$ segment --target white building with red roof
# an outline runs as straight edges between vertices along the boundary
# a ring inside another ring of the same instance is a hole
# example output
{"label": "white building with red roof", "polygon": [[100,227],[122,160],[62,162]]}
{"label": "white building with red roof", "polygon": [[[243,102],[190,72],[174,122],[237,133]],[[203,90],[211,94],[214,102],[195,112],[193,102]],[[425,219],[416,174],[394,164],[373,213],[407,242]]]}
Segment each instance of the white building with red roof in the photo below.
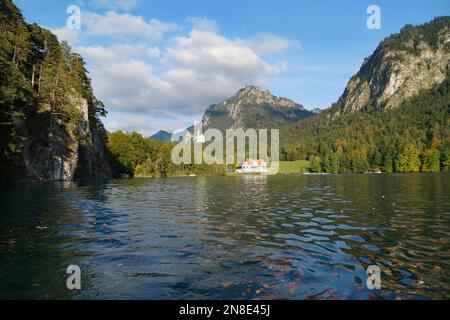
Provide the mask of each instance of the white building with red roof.
{"label": "white building with red roof", "polygon": [[267,163],[263,160],[259,160],[247,159],[242,165],[238,165],[237,168],[236,173],[266,173],[267,171]]}

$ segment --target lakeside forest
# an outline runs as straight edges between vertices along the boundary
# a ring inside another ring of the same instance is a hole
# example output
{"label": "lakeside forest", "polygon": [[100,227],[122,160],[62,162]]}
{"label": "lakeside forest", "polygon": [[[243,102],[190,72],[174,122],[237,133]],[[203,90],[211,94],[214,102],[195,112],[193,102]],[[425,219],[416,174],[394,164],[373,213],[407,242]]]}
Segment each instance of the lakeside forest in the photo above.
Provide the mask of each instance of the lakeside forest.
{"label": "lakeside forest", "polygon": [[[245,109],[242,118],[263,129],[274,115],[278,115],[281,141],[281,173],[321,172],[328,173],[361,173],[374,169],[390,172],[450,172],[450,73],[449,66],[450,44],[447,40],[450,28],[450,17],[441,17],[421,26],[407,26],[399,33],[384,40],[371,57],[365,60],[360,72],[352,78],[342,97],[333,106],[317,114],[301,110],[302,106],[296,104],[298,118],[293,122],[282,122],[292,119],[285,101],[258,91],[246,97],[245,103],[251,105],[253,99],[265,104],[252,106],[251,117]],[[26,23],[19,9],[9,0],[0,0],[0,181],[26,178],[43,181],[104,178],[123,175],[153,177],[192,175],[224,175],[233,168],[222,165],[174,165],[171,160],[172,144],[149,139],[136,132],[107,132],[100,118],[107,116],[107,109],[101,101],[95,97],[84,59],[73,51],[66,42],[59,42],[55,35],[36,24]],[[380,101],[384,93],[376,88],[389,88],[391,79],[400,75],[407,80],[389,100]],[[413,71],[404,69],[411,61],[420,61]],[[265,111],[264,117],[255,118],[255,109]],[[279,101],[283,108],[272,105]],[[228,117],[226,121],[238,121]]]}

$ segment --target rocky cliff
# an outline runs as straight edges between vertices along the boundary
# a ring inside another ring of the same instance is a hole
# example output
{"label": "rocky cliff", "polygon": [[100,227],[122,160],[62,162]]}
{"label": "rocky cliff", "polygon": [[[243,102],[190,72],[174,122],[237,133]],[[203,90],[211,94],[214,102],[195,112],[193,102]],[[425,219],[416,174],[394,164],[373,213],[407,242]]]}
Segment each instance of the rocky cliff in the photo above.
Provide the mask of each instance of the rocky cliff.
{"label": "rocky cliff", "polygon": [[372,55],[365,60],[360,70],[349,82],[341,98],[332,111],[333,116],[365,109],[395,109],[405,101],[417,95],[420,90],[427,90],[442,83],[445,79],[450,66],[450,17],[440,17],[429,23],[418,26],[405,26],[399,34],[395,34],[384,40],[377,48]]}
{"label": "rocky cliff", "polygon": [[0,180],[32,179],[39,181],[69,181],[75,179],[106,178],[111,176],[111,172],[106,144],[107,134],[99,118],[106,113],[103,104],[94,96],[90,80],[85,69],[82,57],[72,52],[67,43],[60,43],[51,32],[36,25],[26,23],[17,7],[10,0],[0,0],[0,105],[0,166]]}
{"label": "rocky cliff", "polygon": [[[24,141],[21,152],[14,157],[17,178],[27,178],[43,182],[56,181],[67,181],[89,179],[108,178],[112,176],[110,161],[106,147],[106,134],[101,123],[90,115],[91,110],[88,101],[82,97],[70,96],[66,107],[79,116],[73,121],[49,115],[48,110],[41,106],[39,113],[27,121],[15,119]],[[38,128],[33,121],[42,121]]]}
{"label": "rocky cliff", "polygon": [[253,86],[247,86],[239,91],[232,97],[219,104],[210,106],[206,111],[202,121],[204,128],[214,128],[222,130],[229,129],[266,128],[277,128],[285,124],[294,122],[314,114],[308,111],[301,105],[289,99],[273,96],[270,92],[261,90],[260,88]]}

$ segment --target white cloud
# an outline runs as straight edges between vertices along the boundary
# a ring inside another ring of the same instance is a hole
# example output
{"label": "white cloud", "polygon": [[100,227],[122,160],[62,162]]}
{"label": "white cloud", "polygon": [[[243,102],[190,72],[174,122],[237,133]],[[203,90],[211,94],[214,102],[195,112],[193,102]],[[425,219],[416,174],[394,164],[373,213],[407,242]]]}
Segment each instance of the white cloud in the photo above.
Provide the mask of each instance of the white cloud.
{"label": "white cloud", "polygon": [[186,19],[193,24],[193,29],[206,31],[217,32],[218,32],[218,30],[217,21],[209,19],[205,17],[190,17]]}
{"label": "white cloud", "polygon": [[115,115],[106,119],[105,124],[106,128],[111,132],[119,130],[126,131],[136,131],[145,135],[150,136],[160,130],[164,130],[169,132],[173,132],[176,130],[185,130],[189,123],[191,125],[197,120],[201,119],[202,115],[201,114],[186,116],[179,116],[175,118],[156,117],[144,114],[122,113],[116,113]]}
{"label": "white cloud", "polygon": [[[135,53],[126,54],[124,49],[132,49],[123,46],[107,47],[82,47],[77,50],[96,66],[91,70],[96,94],[105,101],[109,109],[163,115],[168,117],[174,114],[189,115],[203,112],[208,105],[216,103],[232,94],[238,89],[249,84],[259,84],[268,76],[278,74],[286,69],[285,64],[273,65],[265,61],[250,48],[244,45],[240,41],[228,39],[214,32],[194,29],[185,37],[179,37],[172,40],[170,46],[162,53],[161,64],[151,63],[144,59],[139,60],[139,52],[154,53],[150,48],[135,46]],[[158,73],[154,68],[158,67]]]}
{"label": "white cloud", "polygon": [[143,38],[155,41],[160,40],[164,33],[176,29],[176,25],[172,23],[165,23],[153,18],[147,23],[143,17],[129,14],[120,14],[113,11],[109,11],[103,15],[95,13],[89,12],[82,14],[82,23],[88,36],[105,36],[115,38]]}
{"label": "white cloud", "polygon": [[103,7],[112,10],[122,10],[127,11],[137,6],[138,2],[137,0],[92,0],[91,3],[95,6],[99,7]]}
{"label": "white cloud", "polygon": [[65,27],[52,29],[60,41],[66,41],[73,46],[81,42],[81,37],[86,38],[92,36],[107,37],[116,40],[131,40],[135,41],[140,39],[154,41],[158,41],[163,37],[165,33],[177,29],[177,25],[173,23],[168,23],[162,22],[156,19],[152,19],[147,23],[143,17],[132,15],[127,13],[121,14],[113,11],[109,11],[104,14],[99,14],[91,12],[82,12],[81,19],[82,25],[82,29],[78,30]]}
{"label": "white cloud", "polygon": [[246,46],[239,41],[230,40],[214,32],[194,29],[190,33],[188,37],[182,37],[175,39],[175,46],[167,49],[167,59],[171,61],[175,61],[188,68],[207,73],[218,73],[225,74],[230,77],[244,79],[250,79],[259,76],[275,74],[283,71],[284,66],[274,66],[269,64],[256,54],[250,47]]}
{"label": "white cloud", "polygon": [[[84,39],[90,36],[106,36],[115,44],[84,46],[77,46],[73,49],[87,59],[93,82],[94,90],[98,98],[102,99],[111,113],[105,124],[108,130],[135,130],[148,133],[161,129],[170,130],[185,127],[200,119],[202,114],[210,104],[217,103],[232,95],[240,88],[247,85],[265,85],[268,77],[280,74],[288,69],[286,63],[270,63],[263,58],[264,54],[276,54],[284,52],[293,46],[292,42],[283,38],[268,34],[258,35],[250,39],[230,39],[220,34],[215,21],[204,18],[187,18],[194,25],[188,34],[169,39],[163,48],[149,46],[148,42],[160,39],[164,33],[174,29],[176,25],[169,23],[164,23],[154,19],[147,23],[142,17],[111,12],[101,15],[93,13],[83,14],[83,24],[87,32],[82,33]],[[127,44],[129,39],[132,38],[132,44]]]}
{"label": "white cloud", "polygon": [[260,33],[255,36],[248,39],[244,39],[239,41],[244,45],[246,45],[253,49],[256,53],[264,55],[265,54],[278,54],[284,52],[289,49],[294,47],[301,48],[301,44],[297,41],[293,41],[285,38],[268,33]]}
{"label": "white cloud", "polygon": [[92,73],[96,94],[100,96],[107,104],[111,108],[117,110],[140,111],[150,111],[164,107],[163,103],[167,100],[167,96],[170,92],[170,84],[165,81],[160,79],[153,74],[152,69],[149,64],[142,61],[130,60],[111,63],[101,64],[94,69]]}
{"label": "white cloud", "polygon": [[81,46],[76,48],[76,51],[82,55],[86,59],[95,63],[101,62],[102,63],[116,63],[116,62],[134,59],[159,58],[160,56],[160,52],[159,48],[155,47],[149,47],[143,44],[138,44],[134,45],[128,44],[118,44],[120,45],[101,46],[97,46],[87,47]]}

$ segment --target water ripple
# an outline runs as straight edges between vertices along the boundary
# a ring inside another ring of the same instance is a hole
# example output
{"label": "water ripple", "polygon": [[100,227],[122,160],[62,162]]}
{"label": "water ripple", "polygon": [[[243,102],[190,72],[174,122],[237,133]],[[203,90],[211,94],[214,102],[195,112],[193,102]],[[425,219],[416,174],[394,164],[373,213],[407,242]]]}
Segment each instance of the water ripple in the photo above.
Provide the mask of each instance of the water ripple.
{"label": "water ripple", "polygon": [[[0,281],[0,298],[75,298],[214,299],[406,299],[449,298],[450,236],[450,202],[448,198],[450,180],[448,175],[384,175],[380,176],[338,176],[236,177],[121,180],[102,183],[18,186],[1,192],[0,253]],[[64,288],[64,267],[70,264],[79,264],[85,272],[85,289],[80,293],[69,293]],[[378,264],[382,271],[382,290],[375,292],[366,289],[366,267]]]}

